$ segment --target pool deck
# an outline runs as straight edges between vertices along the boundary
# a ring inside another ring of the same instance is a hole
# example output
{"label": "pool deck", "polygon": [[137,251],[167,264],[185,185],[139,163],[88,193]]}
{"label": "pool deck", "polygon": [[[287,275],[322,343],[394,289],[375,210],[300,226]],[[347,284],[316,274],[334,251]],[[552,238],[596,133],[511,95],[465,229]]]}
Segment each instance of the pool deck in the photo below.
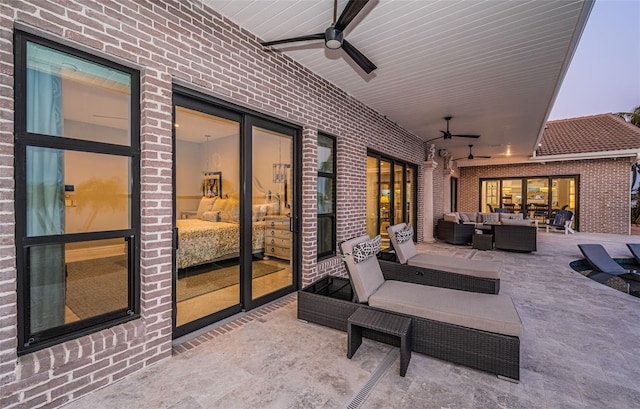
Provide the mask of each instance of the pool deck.
{"label": "pool deck", "polygon": [[[546,233],[541,230],[538,236],[538,251],[533,253],[473,250],[470,246],[453,246],[440,242],[418,245],[419,251],[483,260],[501,260],[504,264],[501,280],[501,293],[512,297],[525,327],[525,333],[521,340],[521,378],[518,384],[499,379],[495,376],[413,352],[405,378],[399,376],[399,358],[396,348],[365,339],[352,360],[347,359],[347,333],[296,320],[296,295],[291,295],[273,304],[243,315],[175,346],[172,358],[156,364],[66,405],[64,409],[165,408],[188,409],[223,408],[468,408],[631,408],[640,406],[640,299],[599,284],[572,270],[568,262],[583,258],[577,246],[581,243],[602,243],[613,257],[631,257],[624,243],[640,241],[640,237],[581,233],[566,236],[560,233]],[[379,375],[377,383],[371,381]]]}

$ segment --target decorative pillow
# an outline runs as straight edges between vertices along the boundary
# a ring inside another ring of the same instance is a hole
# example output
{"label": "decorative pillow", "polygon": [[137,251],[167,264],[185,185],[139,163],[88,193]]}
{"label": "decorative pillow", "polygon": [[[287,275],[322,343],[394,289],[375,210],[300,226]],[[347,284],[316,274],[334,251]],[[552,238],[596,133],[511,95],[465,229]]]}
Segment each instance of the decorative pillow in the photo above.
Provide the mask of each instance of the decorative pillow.
{"label": "decorative pillow", "polygon": [[205,221],[216,222],[220,220],[220,212],[214,211],[206,211],[208,212],[204,212],[201,218],[201,219]]}
{"label": "decorative pillow", "polygon": [[482,218],[482,223],[491,222],[498,222],[499,220],[499,214],[497,213],[483,213],[481,214]]}
{"label": "decorative pillow", "polygon": [[228,202],[224,208],[220,213],[220,220],[224,222],[237,223],[239,222],[239,201],[235,199],[229,199],[225,200]]}
{"label": "decorative pillow", "polygon": [[460,222],[461,219],[460,218],[456,213],[448,213],[444,215],[444,220],[450,222],[456,223],[456,224]]}
{"label": "decorative pillow", "polygon": [[408,241],[412,239],[413,235],[413,229],[411,225],[407,225],[404,229],[399,231],[395,233],[395,237],[398,244],[401,244]]}
{"label": "decorative pillow", "polygon": [[230,199],[226,199],[220,198],[214,202],[212,208],[209,210],[220,212],[224,211]]}
{"label": "decorative pillow", "polygon": [[358,244],[354,246],[352,252],[354,259],[355,263],[359,263],[366,260],[371,257],[376,255],[380,250],[381,240],[381,236],[377,235],[376,237],[372,239]]}
{"label": "decorative pillow", "polygon": [[201,219],[204,213],[211,210],[215,203],[217,198],[215,197],[207,198],[209,197],[202,197],[199,204],[196,215],[196,219],[197,218]]}
{"label": "decorative pillow", "polygon": [[[460,220],[462,220],[462,222],[469,222],[471,221],[467,214],[463,213],[460,213],[459,216],[460,216]],[[475,223],[475,220],[474,221]]]}

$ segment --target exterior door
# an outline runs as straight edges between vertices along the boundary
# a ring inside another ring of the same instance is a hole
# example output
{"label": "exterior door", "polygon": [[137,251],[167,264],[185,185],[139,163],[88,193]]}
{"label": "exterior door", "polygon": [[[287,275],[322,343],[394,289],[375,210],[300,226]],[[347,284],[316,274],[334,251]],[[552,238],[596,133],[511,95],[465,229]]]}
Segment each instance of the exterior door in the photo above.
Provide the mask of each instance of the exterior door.
{"label": "exterior door", "polygon": [[245,310],[249,310],[294,291],[298,284],[298,197],[301,191],[297,188],[298,150],[298,129],[271,119],[263,118],[222,102],[192,97],[185,91],[174,96],[174,294],[173,298],[174,338]]}

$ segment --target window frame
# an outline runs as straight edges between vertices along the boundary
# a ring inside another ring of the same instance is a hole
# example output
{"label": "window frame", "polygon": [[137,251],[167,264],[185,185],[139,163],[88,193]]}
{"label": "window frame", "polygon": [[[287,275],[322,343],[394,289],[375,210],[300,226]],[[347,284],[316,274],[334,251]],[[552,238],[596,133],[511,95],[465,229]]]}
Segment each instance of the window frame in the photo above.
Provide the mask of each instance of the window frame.
{"label": "window frame", "polygon": [[317,209],[317,224],[316,228],[317,244],[321,242],[318,237],[320,222],[322,220],[330,220],[331,232],[331,246],[329,251],[319,252],[316,244],[317,261],[333,257],[336,255],[336,232],[337,228],[336,223],[337,208],[336,210],[337,200],[337,145],[336,137],[323,132],[318,132],[318,143],[321,137],[326,138],[332,141],[331,151],[332,161],[332,172],[326,172],[320,171],[320,165],[318,162],[317,181],[317,187],[319,187],[320,177],[333,180],[332,186],[331,199],[332,203],[333,203],[331,212],[323,213],[319,213],[319,209]]}
{"label": "window frame", "polygon": [[[16,256],[17,278],[18,356],[89,334],[140,317],[140,286],[139,271],[140,249],[140,78],[139,70],[119,64],[108,59],[25,31],[16,30],[14,34],[15,76],[15,97],[14,132],[15,154],[14,164],[15,178]],[[104,154],[128,158],[130,195],[129,228],[109,231],[103,230],[89,232],[36,236],[29,237],[26,230],[27,216],[26,208],[27,200],[26,187],[27,147],[40,147],[60,150]],[[69,138],[63,135],[55,136],[27,132],[27,43],[33,43],[125,73],[130,76],[129,145],[122,145]],[[30,248],[38,245],[63,244],[115,238],[122,238],[128,246],[128,308],[53,327],[32,333],[30,327],[30,282],[28,266]]]}

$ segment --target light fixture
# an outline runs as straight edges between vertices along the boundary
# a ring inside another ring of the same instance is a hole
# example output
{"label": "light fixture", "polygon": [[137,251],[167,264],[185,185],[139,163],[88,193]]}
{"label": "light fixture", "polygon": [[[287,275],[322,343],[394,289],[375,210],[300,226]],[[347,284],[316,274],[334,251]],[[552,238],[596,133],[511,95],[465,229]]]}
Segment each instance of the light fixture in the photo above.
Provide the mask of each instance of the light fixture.
{"label": "light fixture", "polygon": [[325,32],[325,44],[327,48],[334,49],[338,49],[342,46],[343,36],[342,31],[338,30],[333,27],[328,27]]}
{"label": "light fixture", "polygon": [[273,183],[287,183],[287,171],[291,166],[290,164],[281,162],[281,141],[279,141],[279,162],[273,163],[272,168]]}

